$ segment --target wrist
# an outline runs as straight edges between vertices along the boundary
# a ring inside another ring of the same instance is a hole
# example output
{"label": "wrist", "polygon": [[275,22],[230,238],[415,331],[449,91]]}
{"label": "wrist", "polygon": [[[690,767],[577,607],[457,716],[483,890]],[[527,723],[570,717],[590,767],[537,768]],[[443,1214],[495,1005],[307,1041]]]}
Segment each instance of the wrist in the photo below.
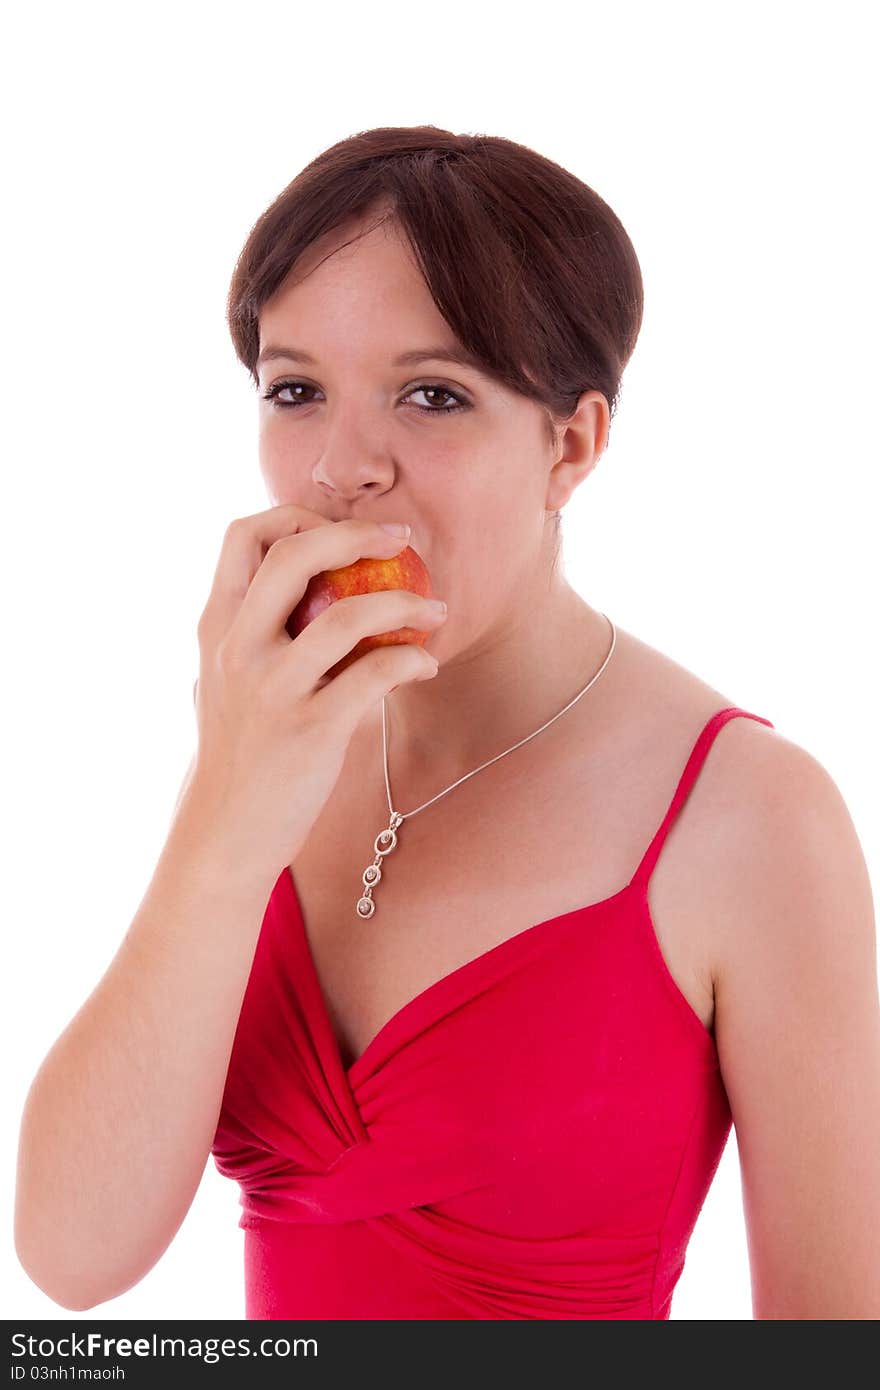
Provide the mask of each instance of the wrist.
{"label": "wrist", "polygon": [[216,801],[206,795],[198,782],[193,779],[184,790],[177,805],[166,845],[168,855],[198,881],[209,887],[216,884],[221,892],[268,897],[283,866],[276,866],[259,853],[238,826],[230,822],[217,807]]}

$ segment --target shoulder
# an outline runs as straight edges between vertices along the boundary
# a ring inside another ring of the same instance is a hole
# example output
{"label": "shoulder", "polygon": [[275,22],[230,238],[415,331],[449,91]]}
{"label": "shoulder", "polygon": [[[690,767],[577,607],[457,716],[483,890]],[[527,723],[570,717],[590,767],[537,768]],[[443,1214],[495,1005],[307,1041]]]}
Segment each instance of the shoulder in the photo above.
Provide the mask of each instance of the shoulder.
{"label": "shoulder", "polygon": [[853,966],[868,966],[875,944],[871,882],[860,839],[840,787],[828,769],[808,750],[755,719],[740,717],[728,720],[716,733],[699,776],[702,831],[698,861],[694,857],[695,895],[711,922],[710,940],[719,1029],[742,993],[754,1000],[756,976],[779,981],[779,972],[797,956],[802,981],[809,963],[818,968],[826,954],[833,953],[839,973],[848,952]]}
{"label": "shoulder", "polygon": [[[675,917],[680,921],[694,919],[694,939],[707,979],[711,977],[717,994],[725,979],[730,989],[736,976],[749,977],[765,954],[804,944],[806,923],[812,922],[812,940],[826,933],[826,946],[838,941],[841,927],[829,922],[828,907],[845,916],[863,952],[873,946],[873,914],[869,875],[859,838],[840,788],[827,768],[808,750],[748,714],[750,706],[711,686],[672,660],[626,634],[626,685],[640,690],[651,713],[650,726],[644,725],[643,747],[662,750],[662,758],[649,753],[663,786],[669,789],[675,768],[679,773],[698,733],[718,710],[733,706],[745,712],[722,723],[715,731],[656,868],[655,877],[675,887]],[[752,712],[773,719],[775,712],[756,708]]]}
{"label": "shoulder", "polygon": [[[774,712],[755,708],[712,686],[665,655],[625,633],[623,685],[638,693],[631,723],[640,725],[642,746],[659,749],[657,765],[661,778],[668,781],[671,762],[689,752],[696,736],[716,712],[731,707],[744,711],[717,727],[703,759],[686,809],[692,822],[699,823],[700,862],[709,862],[711,880],[721,875],[731,884],[747,889],[740,876],[745,859],[750,870],[781,878],[796,868],[794,857],[799,851],[808,861],[835,848],[861,863],[862,878],[866,874],[861,849],[843,797],[831,774],[813,754],[749,713],[774,720]],[[697,873],[700,865],[694,859],[690,867]],[[650,722],[645,717],[646,708],[651,710]]]}
{"label": "shoulder", "polygon": [[861,843],[841,790],[827,768],[811,752],[747,713],[773,718],[775,712],[755,709],[708,684],[670,658],[625,633],[618,689],[613,692],[619,710],[626,705],[625,690],[637,691],[639,707],[627,714],[629,759],[650,764],[658,808],[667,798],[696,738],[714,714],[730,706],[744,713],[725,721],[715,731],[654,872],[677,884],[676,915],[695,914],[704,948],[703,963],[717,986],[728,983],[728,998],[737,976],[749,977],[759,961],[824,937],[826,947],[840,946],[843,927],[833,917],[844,915],[861,956],[872,947],[874,932],[871,887]]}
{"label": "shoulder", "polygon": [[731,989],[738,976],[750,975],[757,962],[813,946],[839,951],[844,947],[848,923],[855,948],[864,951],[873,940],[873,908],[869,875],[861,843],[841,790],[828,769],[806,749],[756,720],[741,718],[730,720],[718,733],[709,756],[713,765],[708,778],[714,790],[719,832],[717,851],[711,858],[711,877],[717,885],[715,948],[718,983],[728,982]]}

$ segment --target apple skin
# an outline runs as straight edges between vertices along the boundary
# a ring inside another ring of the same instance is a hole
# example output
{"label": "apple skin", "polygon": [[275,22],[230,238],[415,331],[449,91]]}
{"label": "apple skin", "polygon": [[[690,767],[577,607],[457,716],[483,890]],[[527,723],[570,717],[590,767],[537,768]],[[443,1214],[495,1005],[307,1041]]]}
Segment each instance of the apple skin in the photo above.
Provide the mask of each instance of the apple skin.
{"label": "apple skin", "polygon": [[[361,557],[350,565],[318,573],[311,578],[301,599],[287,621],[286,630],[293,639],[330,605],[343,597],[377,591],[406,589],[429,599],[433,593],[429,572],[420,555],[410,546],[406,546],[398,555],[388,558]],[[403,627],[392,631],[365,636],[326,673],[326,680],[336,676],[367,652],[383,645],[412,644],[423,646],[430,633],[410,627]]]}

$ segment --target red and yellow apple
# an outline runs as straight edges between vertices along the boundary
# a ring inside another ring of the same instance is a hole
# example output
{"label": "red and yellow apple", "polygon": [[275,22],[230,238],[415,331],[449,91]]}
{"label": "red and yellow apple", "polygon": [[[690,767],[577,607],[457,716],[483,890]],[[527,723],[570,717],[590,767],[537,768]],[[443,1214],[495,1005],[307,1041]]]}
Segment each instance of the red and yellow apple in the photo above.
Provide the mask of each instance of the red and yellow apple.
{"label": "red and yellow apple", "polygon": [[[301,599],[287,621],[286,630],[293,639],[331,604],[345,597],[388,589],[393,590],[406,589],[429,599],[433,593],[429,573],[421,557],[411,546],[407,546],[397,555],[387,559],[363,557],[344,567],[320,572],[311,578]],[[340,673],[361,656],[379,646],[405,643],[424,645],[430,633],[411,627],[402,627],[392,631],[368,635],[360,639],[351,650],[326,673],[328,680]]]}

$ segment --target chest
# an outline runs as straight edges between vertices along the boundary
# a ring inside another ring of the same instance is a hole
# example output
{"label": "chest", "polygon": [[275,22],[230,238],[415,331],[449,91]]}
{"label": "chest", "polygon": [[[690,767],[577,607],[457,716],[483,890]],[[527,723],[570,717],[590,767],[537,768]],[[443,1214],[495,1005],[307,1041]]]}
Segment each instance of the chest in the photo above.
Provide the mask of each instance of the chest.
{"label": "chest", "polygon": [[[415,814],[407,814],[443,790],[445,783],[409,788],[391,781],[394,807],[407,817],[397,829],[397,844],[381,861],[382,877],[373,887],[374,914],[359,918],[355,905],[364,892],[363,872],[375,862],[375,837],[388,828],[389,816],[381,767],[347,766],[291,869],[313,961],[344,1066],[349,1067],[382,1028],[405,1005],[451,972],[520,932],[616,894],[629,881],[665,811],[674,788],[675,768],[668,755],[647,766],[642,758],[559,757],[521,759],[515,768],[516,751],[506,768],[502,759]],[[679,837],[655,868],[650,893],[652,916],[664,959],[682,993],[706,1028],[711,1026],[714,999],[706,985],[704,933],[700,933],[698,909],[688,900],[687,837]]]}

